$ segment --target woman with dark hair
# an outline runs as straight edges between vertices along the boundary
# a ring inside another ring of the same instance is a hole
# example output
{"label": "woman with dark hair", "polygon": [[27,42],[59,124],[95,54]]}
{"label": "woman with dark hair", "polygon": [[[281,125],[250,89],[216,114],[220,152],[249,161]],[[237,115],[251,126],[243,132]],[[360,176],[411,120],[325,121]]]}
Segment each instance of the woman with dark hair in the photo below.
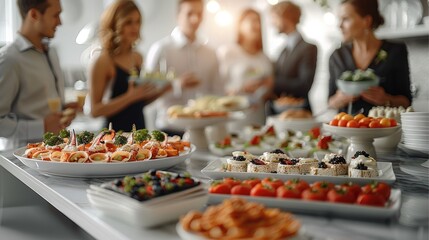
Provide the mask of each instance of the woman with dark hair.
{"label": "woman with dark hair", "polygon": [[143,107],[161,95],[162,91],[156,89],[154,85],[148,84],[144,84],[136,86],[134,81],[129,77],[138,76],[141,68],[143,59],[140,53],[134,50],[134,46],[140,38],[140,30],[142,23],[142,17],[138,8],[132,0],[117,0],[104,11],[100,24],[100,39],[102,48],[100,56],[96,59],[90,71],[90,89],[91,113],[94,117],[103,116],[107,118],[107,124],[111,122],[114,128],[118,130],[130,131],[134,123],[138,129],[145,127],[143,112]]}
{"label": "woman with dark hair", "polygon": [[266,98],[271,90],[273,84],[272,75],[272,64],[263,51],[261,28],[261,21],[260,14],[256,11],[252,9],[245,9],[242,13],[239,18],[237,26],[237,43],[221,47],[218,51],[218,55],[220,66],[220,71],[221,77],[224,82],[226,93],[230,95],[247,95],[254,105],[253,112],[248,114],[246,124],[262,125],[265,123],[264,104]]}
{"label": "woman with dark hair", "polygon": [[[411,105],[412,99],[410,88],[410,77],[408,61],[408,53],[405,44],[401,43],[393,43],[389,41],[379,39],[375,36],[374,31],[385,22],[379,11],[378,6],[378,2],[373,0],[345,0],[341,2],[340,11],[340,26],[343,36],[344,44],[331,55],[329,63],[330,78],[329,89],[329,107],[345,111],[348,104],[352,102],[352,113],[355,113],[362,109],[366,115],[373,106],[390,106],[394,107],[399,106],[407,107]],[[341,74],[346,71],[353,71],[358,69],[363,70],[372,69],[379,78],[380,82],[379,86],[369,88],[358,96],[350,96],[337,89],[336,79],[340,78]]]}

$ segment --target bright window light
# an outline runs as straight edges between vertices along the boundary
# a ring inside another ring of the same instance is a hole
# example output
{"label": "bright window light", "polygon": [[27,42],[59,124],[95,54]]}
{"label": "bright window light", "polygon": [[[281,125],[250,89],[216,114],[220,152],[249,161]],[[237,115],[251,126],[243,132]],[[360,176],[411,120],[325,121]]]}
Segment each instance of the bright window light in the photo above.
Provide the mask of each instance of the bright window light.
{"label": "bright window light", "polygon": [[214,0],[209,0],[211,1],[208,1],[206,6],[207,10],[208,11],[212,13],[215,13],[219,11],[220,9],[220,3],[219,5],[218,1]]}
{"label": "bright window light", "polygon": [[270,5],[274,5],[278,3],[280,1],[278,0],[267,0],[267,1]]}
{"label": "bright window light", "polygon": [[331,12],[326,12],[323,17],[324,22],[328,25],[336,25],[336,20],[337,20],[335,15]]}
{"label": "bright window light", "polygon": [[215,16],[215,22],[220,26],[226,26],[231,24],[232,22],[232,16],[228,11],[222,10],[223,11],[219,11]]}

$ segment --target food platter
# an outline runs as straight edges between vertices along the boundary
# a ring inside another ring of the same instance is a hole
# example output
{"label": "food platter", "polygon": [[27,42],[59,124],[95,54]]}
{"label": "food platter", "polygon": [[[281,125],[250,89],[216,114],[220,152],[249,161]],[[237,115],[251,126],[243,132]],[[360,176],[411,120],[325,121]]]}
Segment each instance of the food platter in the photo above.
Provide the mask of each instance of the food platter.
{"label": "food platter", "polygon": [[337,184],[341,184],[349,181],[360,184],[365,184],[370,183],[373,181],[382,181],[392,185],[396,181],[396,177],[393,171],[392,163],[388,162],[378,162],[377,165],[378,168],[381,173],[379,177],[375,178],[354,178],[346,176],[323,176],[309,175],[289,174],[267,173],[260,173],[238,172],[228,172],[223,169],[224,164],[226,164],[226,159],[218,159],[212,161],[204,168],[200,171],[212,179],[222,179],[227,177],[231,177],[243,180],[251,178],[260,178],[260,179],[268,177],[275,178],[283,180],[298,178],[306,181],[310,183],[323,180],[324,181],[328,181]]}
{"label": "food platter", "polygon": [[63,162],[45,161],[23,157],[26,147],[19,148],[14,152],[14,156],[18,158],[23,164],[30,168],[40,172],[43,174],[68,177],[114,177],[143,172],[152,169],[160,170],[168,168],[183,162],[191,156],[196,149],[195,145],[191,145],[191,148],[187,151],[180,153],[179,156],[154,159],[142,161],[111,163],[73,163]]}
{"label": "food platter", "polygon": [[[182,226],[180,222],[179,221],[176,225],[176,231],[181,239],[186,240],[205,240],[208,239],[203,236],[185,230]],[[311,238],[305,234],[305,229],[303,232],[302,228],[297,234],[298,235],[291,237],[293,238],[287,238],[290,240],[306,240]]]}
{"label": "food platter", "polygon": [[[344,217],[348,217],[368,219],[388,219],[397,215],[399,211],[401,203],[401,191],[397,189],[392,189],[390,199],[386,207],[376,207],[359,205],[353,204],[335,203],[320,201],[311,201],[301,200],[264,197],[241,196],[239,197],[249,201],[259,202],[263,204],[267,207],[279,208],[283,210],[314,215],[330,215]],[[218,194],[209,194],[208,204],[218,204],[224,200],[232,197],[234,195]]]}

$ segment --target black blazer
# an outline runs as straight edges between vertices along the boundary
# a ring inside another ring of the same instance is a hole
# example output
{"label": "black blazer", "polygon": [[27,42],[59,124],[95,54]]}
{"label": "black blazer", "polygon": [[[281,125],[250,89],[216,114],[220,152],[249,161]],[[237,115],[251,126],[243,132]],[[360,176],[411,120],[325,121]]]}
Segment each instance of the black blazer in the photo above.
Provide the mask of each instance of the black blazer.
{"label": "black blazer", "polygon": [[285,95],[306,99],[306,109],[311,110],[308,95],[313,83],[317,64],[317,47],[305,41],[301,37],[294,49],[290,52],[285,47],[275,64],[274,77],[274,94],[278,97]]}
{"label": "black blazer", "polygon": [[[388,54],[385,58],[380,58],[378,52],[368,67],[374,70],[375,74],[380,78],[380,86],[383,87],[386,93],[393,95],[402,95],[408,98],[411,103],[412,97],[410,87],[410,74],[408,60],[408,52],[405,44],[401,43],[395,43],[383,40],[379,52],[383,50]],[[330,74],[329,87],[329,98],[337,92],[336,78],[337,80],[343,72],[347,70],[353,71],[357,69],[352,54],[352,43],[347,43],[342,45],[339,49],[335,50],[331,56],[329,62],[329,70]],[[362,107],[364,110],[364,114],[368,114],[369,110],[375,105],[373,105],[361,99],[359,99],[352,104],[352,113],[359,111]],[[347,106],[339,111],[347,112],[347,110]]]}

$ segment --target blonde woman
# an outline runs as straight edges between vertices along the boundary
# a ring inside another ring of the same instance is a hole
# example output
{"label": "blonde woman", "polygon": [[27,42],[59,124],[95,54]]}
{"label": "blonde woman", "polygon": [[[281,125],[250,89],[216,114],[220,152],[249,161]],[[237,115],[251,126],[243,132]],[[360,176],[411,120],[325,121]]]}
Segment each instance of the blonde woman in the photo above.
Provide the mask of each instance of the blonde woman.
{"label": "blonde woman", "polygon": [[101,53],[95,61],[90,71],[90,89],[91,111],[92,116],[96,117],[103,116],[107,119],[106,124],[112,122],[113,126],[116,130],[130,131],[134,123],[138,129],[145,127],[143,112],[143,107],[161,95],[164,90],[159,90],[153,85],[149,84],[135,85],[132,77],[139,74],[143,60],[142,55],[136,51],[133,47],[140,38],[140,31],[142,23],[142,15],[135,3],[131,0],[118,0],[108,7],[103,14],[100,23],[100,40],[102,48]]}

